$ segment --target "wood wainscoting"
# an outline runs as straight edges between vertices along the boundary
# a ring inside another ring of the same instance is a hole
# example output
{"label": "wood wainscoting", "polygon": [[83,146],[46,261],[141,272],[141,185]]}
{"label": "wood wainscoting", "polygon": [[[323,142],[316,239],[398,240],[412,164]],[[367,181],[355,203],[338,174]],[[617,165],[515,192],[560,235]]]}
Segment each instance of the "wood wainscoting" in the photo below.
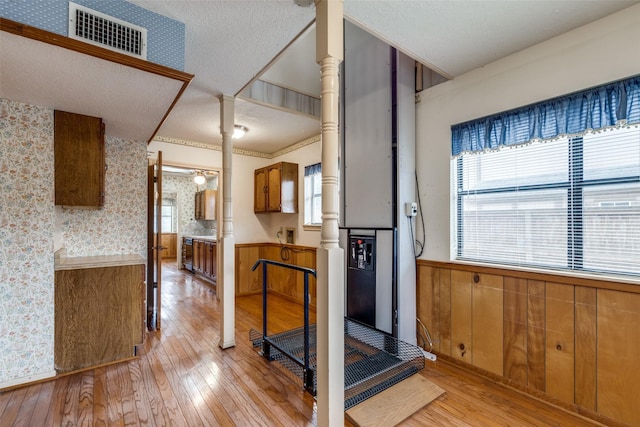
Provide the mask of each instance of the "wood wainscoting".
{"label": "wood wainscoting", "polygon": [[571,409],[595,418],[601,416],[631,425],[640,425],[640,411],[637,404],[640,393],[640,285],[587,278],[462,264],[418,260],[417,273],[417,311],[419,319],[427,326],[433,341],[433,351],[442,357],[485,373],[489,376],[536,396],[547,396]]}
{"label": "wood wainscoting", "polygon": [[[287,244],[265,243],[257,243],[253,244],[236,244],[235,249],[236,269],[235,273],[236,279],[236,295],[239,296],[262,293],[262,268],[251,271],[252,267],[258,259],[266,259],[314,269],[316,268],[316,252],[317,248]],[[267,271],[268,287],[269,292],[276,293],[298,303],[304,303],[304,273],[273,266],[269,266]],[[310,275],[309,282],[310,305],[315,308],[316,300],[316,279]]]}

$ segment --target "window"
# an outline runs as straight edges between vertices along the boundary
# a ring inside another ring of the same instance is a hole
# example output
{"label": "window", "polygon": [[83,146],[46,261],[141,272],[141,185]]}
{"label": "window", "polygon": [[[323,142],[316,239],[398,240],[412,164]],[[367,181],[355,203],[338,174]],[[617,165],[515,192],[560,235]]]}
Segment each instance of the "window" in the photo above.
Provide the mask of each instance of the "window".
{"label": "window", "polygon": [[[554,135],[550,139],[537,138],[511,145],[509,134],[523,136],[521,129],[527,127],[530,136],[534,131],[530,118],[539,126],[543,122],[529,106],[525,115],[522,111],[509,112],[482,122],[481,128],[469,123],[463,124],[465,138],[456,139],[457,127],[452,128],[454,157],[452,161],[452,189],[455,196],[453,236],[456,242],[456,259],[580,271],[640,275],[640,142],[640,130],[637,101],[635,105],[626,114],[635,124],[613,119],[617,124],[604,126],[595,131],[587,128],[568,136]],[[514,131],[506,126],[519,121],[512,115],[529,116],[529,122]],[[625,97],[637,100],[640,93],[637,87]],[[495,135],[506,137],[502,142],[488,141]],[[502,128],[496,131],[495,123],[500,121]],[[562,112],[570,118],[572,110]],[[456,154],[456,142],[462,149]],[[585,108],[581,108],[579,114],[585,115]],[[611,94],[607,92],[606,100],[611,100]],[[556,117],[562,116],[554,111]]]}
{"label": "window", "polygon": [[322,221],[321,217],[322,213],[322,188],[321,163],[316,164],[305,167],[304,190],[304,225],[321,225]]}
{"label": "window", "polygon": [[[176,233],[177,227],[177,210],[176,199],[170,198],[162,198],[161,215],[161,221],[162,233]],[[154,226],[154,229],[157,230],[157,226]]]}

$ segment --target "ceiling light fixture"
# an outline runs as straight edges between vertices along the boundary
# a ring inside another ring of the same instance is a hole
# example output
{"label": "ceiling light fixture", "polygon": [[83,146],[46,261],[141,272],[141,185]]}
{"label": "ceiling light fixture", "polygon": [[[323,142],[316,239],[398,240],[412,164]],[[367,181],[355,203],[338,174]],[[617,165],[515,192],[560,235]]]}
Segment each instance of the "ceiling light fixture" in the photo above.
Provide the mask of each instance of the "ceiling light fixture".
{"label": "ceiling light fixture", "polygon": [[234,139],[238,139],[242,138],[249,129],[247,127],[240,125],[235,125],[234,128],[234,132],[232,138]]}
{"label": "ceiling light fixture", "polygon": [[206,178],[205,177],[201,171],[198,171],[194,178],[194,182],[198,185],[202,185],[206,182]]}

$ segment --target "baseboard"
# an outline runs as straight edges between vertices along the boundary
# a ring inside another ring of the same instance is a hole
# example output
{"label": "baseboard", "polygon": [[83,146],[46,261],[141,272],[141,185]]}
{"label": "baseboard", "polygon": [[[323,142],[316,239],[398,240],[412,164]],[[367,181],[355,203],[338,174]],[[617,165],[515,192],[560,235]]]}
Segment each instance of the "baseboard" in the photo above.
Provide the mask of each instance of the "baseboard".
{"label": "baseboard", "polygon": [[51,370],[51,371],[19,378],[3,382],[0,383],[0,392],[15,388],[21,386],[40,381],[53,378],[57,374],[55,370]]}

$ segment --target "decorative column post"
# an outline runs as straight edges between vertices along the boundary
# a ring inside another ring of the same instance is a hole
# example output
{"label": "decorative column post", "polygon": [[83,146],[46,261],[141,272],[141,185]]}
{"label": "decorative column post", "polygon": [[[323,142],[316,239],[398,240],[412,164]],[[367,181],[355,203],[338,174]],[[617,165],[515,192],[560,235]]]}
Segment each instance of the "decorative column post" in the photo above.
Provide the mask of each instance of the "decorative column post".
{"label": "decorative column post", "polygon": [[219,96],[220,104],[220,126],[222,137],[222,164],[223,168],[222,179],[223,208],[222,229],[222,235],[219,239],[217,289],[221,309],[220,324],[220,337],[219,346],[224,349],[235,346],[235,242],[233,234],[233,217],[231,184],[232,180],[232,159],[233,145],[232,138],[234,130],[234,97],[223,95]]}
{"label": "decorative column post", "polygon": [[342,426],[344,422],[344,253],[339,246],[339,193],[338,170],[339,142],[338,124],[339,120],[339,79],[338,68],[343,56],[343,0],[316,0],[316,61],[321,65],[321,126],[322,160],[322,218],[321,241],[317,254],[317,423],[319,427],[329,426]]}

